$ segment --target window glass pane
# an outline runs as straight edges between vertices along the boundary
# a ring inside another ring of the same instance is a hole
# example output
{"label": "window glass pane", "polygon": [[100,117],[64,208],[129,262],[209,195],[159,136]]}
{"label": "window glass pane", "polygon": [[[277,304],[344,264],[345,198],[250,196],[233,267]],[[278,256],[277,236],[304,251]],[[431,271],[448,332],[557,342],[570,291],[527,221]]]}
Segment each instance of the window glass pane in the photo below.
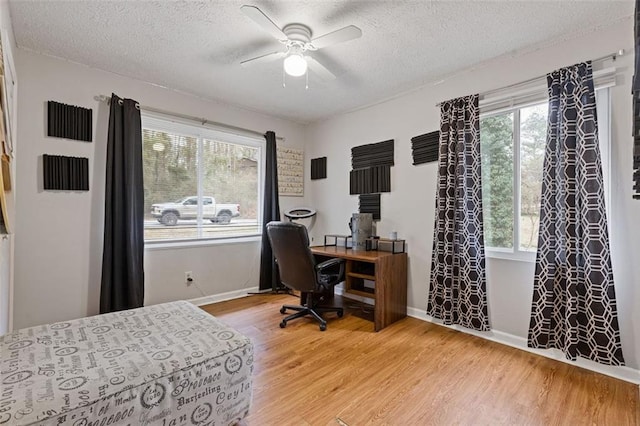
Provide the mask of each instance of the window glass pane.
{"label": "window glass pane", "polygon": [[482,118],[480,123],[481,143],[482,173],[483,207],[485,245],[489,247],[513,249],[514,233],[513,225],[514,209],[514,181],[513,123],[514,117],[513,113],[508,113]]}
{"label": "window glass pane", "polygon": [[145,241],[205,239],[228,238],[260,235],[259,221],[262,180],[262,147],[260,141],[153,117],[143,118],[143,145],[145,221]]}
{"label": "window glass pane", "polygon": [[214,205],[207,205],[204,209],[204,218],[206,222],[214,222],[203,228],[203,238],[224,237],[259,233],[258,218],[259,188],[259,148],[250,146],[227,143],[204,138],[202,158],[204,168],[202,185],[204,196],[212,196],[215,201]]}
{"label": "window glass pane", "polygon": [[520,192],[520,216],[519,220],[520,232],[519,237],[521,250],[537,250],[540,204],[546,138],[548,105],[546,103],[520,109],[520,177],[521,181]]}
{"label": "window glass pane", "polygon": [[147,129],[143,129],[143,167],[145,223],[144,229],[145,240],[178,239],[197,238],[197,199],[192,198],[197,195],[197,138]]}

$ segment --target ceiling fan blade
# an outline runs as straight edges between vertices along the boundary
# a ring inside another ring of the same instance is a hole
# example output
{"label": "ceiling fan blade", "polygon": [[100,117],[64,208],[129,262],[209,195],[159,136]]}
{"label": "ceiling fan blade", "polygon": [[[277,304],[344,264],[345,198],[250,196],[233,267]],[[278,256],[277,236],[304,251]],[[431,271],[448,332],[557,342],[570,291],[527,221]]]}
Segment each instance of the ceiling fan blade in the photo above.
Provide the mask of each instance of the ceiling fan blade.
{"label": "ceiling fan blade", "polygon": [[241,8],[242,12],[250,18],[261,27],[275,38],[278,40],[286,40],[287,38],[286,34],[266,15],[258,8],[254,6],[248,5],[242,5]]}
{"label": "ceiling fan blade", "polygon": [[306,56],[305,58],[307,61],[308,67],[323,80],[329,81],[336,79],[336,76],[331,72],[323,65],[311,56]]}
{"label": "ceiling fan blade", "polygon": [[271,52],[249,59],[240,62],[240,65],[244,67],[244,66],[253,65],[257,64],[270,62],[275,60],[284,56],[285,52],[279,51]]}
{"label": "ceiling fan blade", "polygon": [[315,48],[319,49],[335,44],[344,42],[361,37],[363,32],[357,27],[353,25],[351,25],[335,31],[321,36],[310,41]]}

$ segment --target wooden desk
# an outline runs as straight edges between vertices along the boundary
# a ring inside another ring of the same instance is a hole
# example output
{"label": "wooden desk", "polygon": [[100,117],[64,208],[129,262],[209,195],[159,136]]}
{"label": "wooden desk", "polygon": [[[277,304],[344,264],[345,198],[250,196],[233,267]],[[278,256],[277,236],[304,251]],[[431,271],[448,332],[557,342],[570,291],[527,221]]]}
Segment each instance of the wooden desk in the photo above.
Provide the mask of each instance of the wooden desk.
{"label": "wooden desk", "polygon": [[[312,246],[311,250],[314,255],[332,258],[341,258],[346,260],[345,283],[344,292],[374,299],[375,303],[374,310],[374,320],[375,332],[380,330],[396,321],[406,317],[407,305],[407,253],[401,253],[393,254],[389,252],[375,251],[355,251],[349,248],[334,246]],[[364,286],[365,279],[375,282],[374,289],[370,289]]]}

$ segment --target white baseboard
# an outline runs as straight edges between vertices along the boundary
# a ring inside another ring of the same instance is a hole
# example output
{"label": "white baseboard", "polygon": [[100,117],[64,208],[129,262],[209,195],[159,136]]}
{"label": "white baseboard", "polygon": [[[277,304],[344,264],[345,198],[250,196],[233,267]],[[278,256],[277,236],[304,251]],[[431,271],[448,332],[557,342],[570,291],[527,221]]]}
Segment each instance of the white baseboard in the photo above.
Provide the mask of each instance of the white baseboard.
{"label": "white baseboard", "polygon": [[191,303],[197,306],[201,306],[214,303],[235,299],[247,296],[249,293],[258,292],[258,287],[249,287],[251,288],[246,288],[223,293],[210,295],[188,300]]}
{"label": "white baseboard", "polygon": [[604,365],[588,360],[580,358],[576,361],[568,360],[560,350],[555,349],[541,350],[527,347],[527,340],[526,338],[495,330],[487,332],[482,332],[455,325],[445,325],[440,321],[426,314],[424,310],[408,307],[407,312],[408,316],[469,334],[492,341],[499,343],[562,362],[636,384],[640,384],[640,371],[626,366],[610,366]]}

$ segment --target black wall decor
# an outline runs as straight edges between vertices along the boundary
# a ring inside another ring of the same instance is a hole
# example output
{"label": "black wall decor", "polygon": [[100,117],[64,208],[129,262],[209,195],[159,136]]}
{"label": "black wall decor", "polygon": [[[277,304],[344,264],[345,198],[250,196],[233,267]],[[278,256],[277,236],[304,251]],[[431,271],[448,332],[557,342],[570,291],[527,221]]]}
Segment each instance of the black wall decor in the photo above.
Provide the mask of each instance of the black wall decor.
{"label": "black wall decor", "polygon": [[357,146],[352,148],[352,170],[376,166],[394,166],[394,139],[382,142]]}
{"label": "black wall decor", "polygon": [[374,220],[381,220],[380,195],[381,192],[390,192],[391,188],[390,167],[394,165],[394,139],[386,141],[353,147],[351,151],[352,155],[352,171],[350,171],[350,194],[359,194],[359,208],[361,213],[372,213]]}
{"label": "black wall decor", "polygon": [[352,170],[350,173],[350,194],[368,194],[386,192],[391,192],[390,175],[390,166],[379,166],[362,169]]}
{"label": "black wall decor", "polygon": [[322,157],[311,159],[311,179],[314,180],[319,179],[323,179],[327,177],[327,157]]}
{"label": "black wall decor", "polygon": [[413,165],[421,164],[438,161],[439,147],[439,130],[414,137],[411,139],[413,160]]}
{"label": "black wall decor", "polygon": [[359,197],[359,213],[371,213],[374,220],[381,220],[381,215],[380,194],[360,194]]}
{"label": "black wall decor", "polygon": [[43,168],[44,190],[70,190],[89,191],[89,167],[88,158],[81,158],[51,155],[43,154]]}
{"label": "black wall decor", "polygon": [[48,136],[57,137],[92,142],[92,109],[84,108],[60,103],[53,101],[48,101]]}
{"label": "black wall decor", "polygon": [[370,169],[359,169],[350,171],[350,194],[352,195],[356,194],[371,193],[371,184]]}

